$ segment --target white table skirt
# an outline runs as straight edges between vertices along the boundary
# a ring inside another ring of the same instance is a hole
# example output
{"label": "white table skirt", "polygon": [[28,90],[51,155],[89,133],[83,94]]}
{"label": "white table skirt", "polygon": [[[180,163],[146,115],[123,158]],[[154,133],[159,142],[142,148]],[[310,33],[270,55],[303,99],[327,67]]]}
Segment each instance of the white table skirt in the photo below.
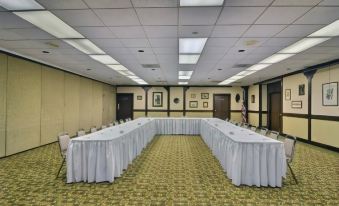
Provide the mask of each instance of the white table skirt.
{"label": "white table skirt", "polygon": [[281,187],[282,183],[282,178],[286,172],[286,162],[283,145],[280,141],[273,140],[248,130],[233,125],[221,120],[210,118],[201,119],[197,118],[141,118],[116,126],[110,127],[88,135],[72,139],[69,144],[67,156],[67,183],[84,181],[85,182],[101,182],[106,181],[113,182],[115,177],[119,177],[128,166],[141,152],[156,134],[173,134],[196,135],[200,134],[213,153],[220,162],[227,175],[235,185],[239,185],[243,184],[248,185]]}

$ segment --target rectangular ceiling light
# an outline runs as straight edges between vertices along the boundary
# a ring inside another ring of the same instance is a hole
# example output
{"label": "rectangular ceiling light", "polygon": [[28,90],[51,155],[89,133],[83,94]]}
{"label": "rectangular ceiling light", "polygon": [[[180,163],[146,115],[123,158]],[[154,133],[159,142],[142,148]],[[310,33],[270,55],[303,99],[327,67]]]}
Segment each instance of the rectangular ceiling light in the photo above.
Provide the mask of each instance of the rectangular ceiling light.
{"label": "rectangular ceiling light", "polygon": [[41,10],[45,8],[41,6],[41,5],[34,0],[0,0],[0,5],[8,10]]}
{"label": "rectangular ceiling light", "polygon": [[201,53],[207,40],[207,38],[180,38],[179,41],[179,53],[183,54],[184,53],[193,53],[197,54]]}
{"label": "rectangular ceiling light", "polygon": [[278,53],[282,53],[286,54],[291,53],[296,54],[294,53],[299,53],[308,49],[330,39],[331,38],[305,38],[285,48],[278,52]]}
{"label": "rectangular ceiling light", "polygon": [[23,12],[12,12],[15,14],[43,30],[58,38],[85,38],[81,34],[68,25],[56,16],[49,11],[27,11]]}
{"label": "rectangular ceiling light", "polygon": [[179,64],[196,64],[198,61],[200,57],[200,55],[179,55]]}
{"label": "rectangular ceiling light", "polygon": [[263,69],[273,64],[256,64],[246,69],[248,71],[258,71]]}
{"label": "rectangular ceiling light", "polygon": [[119,64],[119,62],[118,62],[110,56],[108,55],[89,55],[90,57],[99,62],[103,64],[110,65],[115,64]]}
{"label": "rectangular ceiling light", "polygon": [[226,85],[231,83],[235,81],[236,80],[231,80],[227,79],[219,83],[219,85]]}
{"label": "rectangular ceiling light", "polygon": [[194,71],[180,71],[178,72],[179,76],[191,76],[193,72]]}
{"label": "rectangular ceiling light", "polygon": [[185,80],[187,80],[191,78],[191,76],[179,76],[178,79]]}
{"label": "rectangular ceiling light", "polygon": [[180,6],[219,6],[223,5],[224,0],[180,0]]}
{"label": "rectangular ceiling light", "polygon": [[339,20],[337,20],[332,23],[322,28],[308,36],[309,37],[331,37],[338,36],[339,34]]}
{"label": "rectangular ceiling light", "polygon": [[187,82],[178,82],[179,85],[187,85],[189,83]]}
{"label": "rectangular ceiling light", "polygon": [[273,54],[273,55],[265,59],[260,62],[262,64],[271,64],[279,62],[288,58],[296,54]]}
{"label": "rectangular ceiling light", "polygon": [[125,76],[135,76],[135,74],[133,72],[129,71],[116,71],[119,73]]}
{"label": "rectangular ceiling light", "polygon": [[105,54],[105,52],[99,48],[89,40],[87,39],[66,39],[68,40],[64,40],[64,41],[82,52],[86,54]]}
{"label": "rectangular ceiling light", "polygon": [[122,65],[106,65],[116,71],[128,71],[128,69]]}

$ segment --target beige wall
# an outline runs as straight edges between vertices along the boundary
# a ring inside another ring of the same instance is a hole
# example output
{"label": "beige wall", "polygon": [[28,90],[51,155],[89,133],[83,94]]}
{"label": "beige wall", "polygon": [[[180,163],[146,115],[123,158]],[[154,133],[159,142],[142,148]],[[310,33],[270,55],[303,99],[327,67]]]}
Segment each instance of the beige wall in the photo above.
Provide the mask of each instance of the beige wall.
{"label": "beige wall", "polygon": [[[251,111],[259,111],[259,85],[253,85],[249,87],[248,92],[248,110]],[[252,100],[252,95],[256,96],[255,97],[255,101],[253,104],[251,100]]]}
{"label": "beige wall", "polygon": [[115,88],[106,84],[68,73],[36,63],[0,53],[0,157],[13,154],[56,141],[58,134],[64,131],[71,135],[75,135],[76,131],[82,128],[89,129],[90,126],[99,126],[115,120]]}
{"label": "beige wall", "polygon": [[[283,78],[283,113],[307,114],[308,108],[307,99],[308,101],[308,85],[306,76],[301,73]],[[292,101],[302,101],[302,107],[301,109],[297,108],[292,108]],[[306,85],[305,86],[305,95],[299,96],[299,85],[301,85],[302,84]],[[285,97],[285,90],[290,88],[291,92],[291,100],[286,100]]]}
{"label": "beige wall", "polygon": [[[183,87],[170,87],[170,109],[173,110],[183,110]],[[177,98],[179,99],[179,101],[178,103],[174,103],[174,99]],[[182,117],[182,112],[181,115]]]}
{"label": "beige wall", "polygon": [[283,119],[283,133],[296,136],[301,138],[306,139],[308,138],[308,121],[306,118],[302,118],[288,117],[284,116]]}
{"label": "beige wall", "polygon": [[[167,91],[164,87],[153,87],[149,89],[148,94],[148,104],[147,106],[149,110],[167,110],[167,101],[168,96]],[[160,107],[153,107],[153,92],[162,92],[162,106]]]}
{"label": "beige wall", "polygon": [[339,148],[339,137],[338,133],[339,129],[339,122],[333,121],[319,120],[313,119],[312,122],[312,141],[313,141],[324,144],[333,146]]}
{"label": "beige wall", "polygon": [[248,123],[255,126],[259,126],[259,113],[253,113],[249,112],[248,115]]}
{"label": "beige wall", "polygon": [[[133,108],[136,110],[140,109],[143,110],[145,109],[145,92],[143,88],[141,87],[117,87],[117,93],[132,93],[134,97],[134,103]],[[141,96],[142,98],[140,101],[139,99],[138,101],[137,96]],[[135,119],[135,116],[134,117]]]}

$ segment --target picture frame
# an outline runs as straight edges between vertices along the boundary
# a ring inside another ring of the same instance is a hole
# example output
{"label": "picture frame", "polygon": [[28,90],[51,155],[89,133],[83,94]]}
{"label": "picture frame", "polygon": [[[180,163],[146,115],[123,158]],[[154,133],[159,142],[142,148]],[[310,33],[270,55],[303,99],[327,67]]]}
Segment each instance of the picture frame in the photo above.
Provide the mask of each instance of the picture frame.
{"label": "picture frame", "polygon": [[201,99],[209,99],[209,93],[201,93]]}
{"label": "picture frame", "polygon": [[162,107],[163,105],[163,92],[153,92],[152,105],[154,107]]}
{"label": "picture frame", "polygon": [[198,108],[198,101],[190,101],[189,103],[189,107],[192,108]]}
{"label": "picture frame", "polygon": [[302,101],[291,101],[291,107],[297,109],[301,109],[302,107]]}
{"label": "picture frame", "polygon": [[299,93],[299,96],[301,96],[305,95],[305,84],[300,84],[298,89]]}
{"label": "picture frame", "polygon": [[322,105],[325,106],[338,106],[338,82],[331,82],[323,84],[322,85]]}
{"label": "picture frame", "polygon": [[255,103],[255,95],[251,95],[251,103]]}
{"label": "picture frame", "polygon": [[142,100],[142,96],[140,95],[138,95],[137,98],[137,100]]}
{"label": "picture frame", "polygon": [[285,100],[291,100],[291,89],[285,89]]}
{"label": "picture frame", "polygon": [[208,108],[208,102],[203,102],[203,108]]}
{"label": "picture frame", "polygon": [[194,93],[192,93],[191,96],[192,99],[195,99],[196,98],[196,94]]}

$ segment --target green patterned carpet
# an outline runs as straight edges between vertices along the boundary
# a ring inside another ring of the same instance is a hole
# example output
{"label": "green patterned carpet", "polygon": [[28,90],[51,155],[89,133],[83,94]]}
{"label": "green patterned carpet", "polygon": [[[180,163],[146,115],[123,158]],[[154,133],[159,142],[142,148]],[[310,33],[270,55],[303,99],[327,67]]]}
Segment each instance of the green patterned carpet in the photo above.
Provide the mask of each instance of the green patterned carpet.
{"label": "green patterned carpet", "polygon": [[242,186],[236,188],[223,172],[219,164],[201,138],[197,136],[157,136],[133,163],[124,174],[113,183],[88,184],[84,183],[65,184],[65,169],[63,169],[61,178],[55,180],[55,175],[61,162],[58,145],[55,143],[6,158],[0,159],[0,205],[145,205],[339,205],[339,154],[323,149],[298,142],[295,161],[292,165],[299,181],[297,186],[289,173],[282,188],[262,188]]}

